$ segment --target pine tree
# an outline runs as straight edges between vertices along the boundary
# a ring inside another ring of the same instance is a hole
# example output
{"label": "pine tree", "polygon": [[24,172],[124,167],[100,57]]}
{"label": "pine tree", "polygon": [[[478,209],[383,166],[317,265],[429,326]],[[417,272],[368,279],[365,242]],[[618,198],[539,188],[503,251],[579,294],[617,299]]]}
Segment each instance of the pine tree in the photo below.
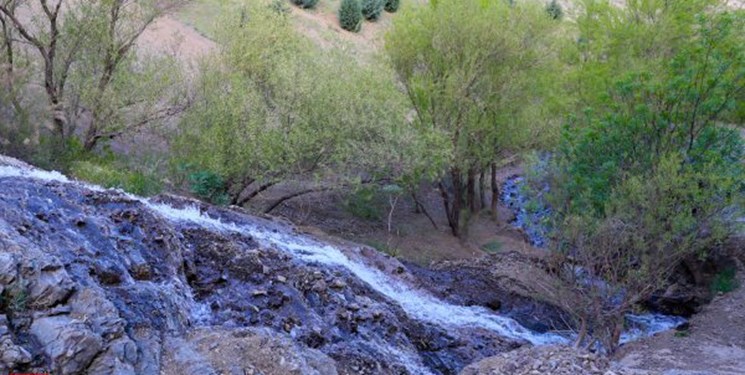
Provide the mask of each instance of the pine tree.
{"label": "pine tree", "polygon": [[340,25],[343,29],[354,32],[358,32],[360,30],[362,21],[362,14],[359,0],[342,0],[338,14]]}
{"label": "pine tree", "polygon": [[400,5],[400,0],[386,0],[385,5],[385,10],[388,12],[393,13],[397,11],[399,9]]}
{"label": "pine tree", "polygon": [[367,20],[374,21],[380,18],[380,17],[385,5],[385,0],[362,0],[362,14]]}

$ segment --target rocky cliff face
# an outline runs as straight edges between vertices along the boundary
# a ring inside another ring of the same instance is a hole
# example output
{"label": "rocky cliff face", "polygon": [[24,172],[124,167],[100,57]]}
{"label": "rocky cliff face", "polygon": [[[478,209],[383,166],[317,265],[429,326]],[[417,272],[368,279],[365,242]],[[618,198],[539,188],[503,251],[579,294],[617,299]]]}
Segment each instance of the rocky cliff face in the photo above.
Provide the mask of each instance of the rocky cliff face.
{"label": "rocky cliff face", "polygon": [[533,343],[562,341],[561,337],[529,331],[513,321],[482,307],[453,306],[412,288],[414,277],[396,260],[369,249],[336,241],[330,244],[299,233],[287,225],[169,195],[148,200],[69,181],[62,175],[36,170],[11,159],[0,159],[0,371],[109,374],[453,374],[475,360]]}

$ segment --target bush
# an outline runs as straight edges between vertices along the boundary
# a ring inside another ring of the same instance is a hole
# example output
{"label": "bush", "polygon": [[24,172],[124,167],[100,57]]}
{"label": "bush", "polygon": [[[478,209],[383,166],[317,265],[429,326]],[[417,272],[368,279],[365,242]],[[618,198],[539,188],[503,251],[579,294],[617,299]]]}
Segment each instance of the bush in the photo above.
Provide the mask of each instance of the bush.
{"label": "bush", "polygon": [[347,31],[358,32],[361,27],[362,15],[359,0],[342,0],[339,10],[338,16],[341,27]]}
{"label": "bush", "polygon": [[558,20],[562,18],[563,16],[563,11],[560,4],[558,4],[556,0],[552,0],[551,2],[546,5],[546,11],[552,19]]}
{"label": "bush", "polygon": [[224,205],[229,202],[229,196],[228,194],[225,180],[219,175],[209,171],[200,171],[189,174],[189,184],[191,192],[197,196],[210,202],[215,204]]}
{"label": "bush", "polygon": [[385,5],[385,0],[362,0],[362,9],[361,7],[362,14],[367,20],[374,21],[380,18]]}
{"label": "bush", "polygon": [[393,13],[397,11],[399,9],[400,5],[400,0],[386,0],[384,9],[388,12]]}
{"label": "bush", "polygon": [[345,200],[344,203],[345,208],[349,213],[358,218],[373,221],[381,220],[384,215],[382,211],[383,201],[381,194],[375,186],[363,186],[349,194]]}
{"label": "bush", "polygon": [[736,269],[733,267],[724,270],[716,275],[712,283],[711,288],[713,292],[718,293],[728,293],[737,289],[738,285],[736,274]]}
{"label": "bush", "polygon": [[77,161],[72,163],[70,170],[71,175],[79,179],[86,181],[108,188],[112,188],[121,189],[130,193],[142,196],[150,196],[158,194],[162,191],[162,185],[158,178],[151,174],[138,171],[129,171],[121,166],[105,161]]}
{"label": "bush", "polygon": [[318,0],[292,0],[293,3],[298,6],[304,9],[314,8],[318,2]]}

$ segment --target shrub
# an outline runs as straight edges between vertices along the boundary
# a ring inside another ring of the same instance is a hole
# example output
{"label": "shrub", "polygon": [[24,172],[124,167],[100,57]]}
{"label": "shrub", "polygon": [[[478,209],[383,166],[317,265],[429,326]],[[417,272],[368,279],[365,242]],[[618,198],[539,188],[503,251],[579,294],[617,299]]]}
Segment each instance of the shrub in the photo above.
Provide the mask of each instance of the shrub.
{"label": "shrub", "polygon": [[546,11],[552,19],[558,20],[562,18],[563,16],[563,12],[562,8],[560,4],[558,4],[556,0],[552,0],[551,2],[546,5]]}
{"label": "shrub", "polygon": [[367,20],[374,21],[380,18],[380,17],[385,5],[385,0],[362,0],[362,6],[361,8],[362,14]]}
{"label": "shrub", "polygon": [[191,192],[197,196],[210,202],[216,204],[223,205],[229,203],[229,198],[225,180],[218,174],[208,171],[200,171],[189,174],[189,184]]}
{"label": "shrub", "polygon": [[103,186],[103,187],[121,189],[130,193],[143,196],[150,196],[160,193],[162,189],[162,185],[159,179],[152,174],[139,171],[129,171],[122,167],[114,163],[103,161],[77,161],[72,163],[70,170],[71,175],[79,179]]}
{"label": "shrub", "polygon": [[384,9],[388,12],[393,13],[397,11],[399,9],[400,5],[400,0],[386,0]]}
{"label": "shrub", "polygon": [[349,213],[358,218],[374,221],[383,219],[382,205],[383,207],[383,200],[381,194],[375,186],[363,186],[348,195],[344,202],[344,206]]}
{"label": "shrub", "polygon": [[304,9],[314,8],[318,2],[318,0],[292,0],[293,3],[298,6]]}
{"label": "shrub", "polygon": [[358,32],[361,27],[362,15],[359,0],[342,0],[339,10],[338,16],[341,27],[346,30],[354,32]]}
{"label": "shrub", "polygon": [[733,267],[724,270],[716,275],[712,283],[711,288],[713,292],[718,293],[728,293],[737,289],[738,285],[736,274],[736,269]]}
{"label": "shrub", "polygon": [[273,0],[269,5],[270,9],[274,11],[279,14],[287,14],[290,12],[290,8],[289,8],[284,0]]}

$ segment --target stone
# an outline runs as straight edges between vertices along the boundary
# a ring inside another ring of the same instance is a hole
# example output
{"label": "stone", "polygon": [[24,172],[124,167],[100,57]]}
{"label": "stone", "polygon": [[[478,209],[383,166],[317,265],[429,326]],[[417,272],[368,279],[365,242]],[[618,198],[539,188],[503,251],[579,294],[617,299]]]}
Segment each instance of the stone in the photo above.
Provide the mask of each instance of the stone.
{"label": "stone", "polygon": [[75,374],[83,372],[102,348],[102,341],[100,337],[86,327],[86,325],[67,316],[54,316],[37,319],[31,324],[30,332],[43,347],[44,354],[51,360],[54,371],[63,374]]}
{"label": "stone", "polygon": [[75,285],[67,272],[59,261],[55,258],[42,258],[37,262],[32,265],[24,264],[24,279],[29,280],[28,289],[28,298],[27,302],[30,308],[41,309],[52,307],[68,298],[73,291]]}
{"label": "stone", "polygon": [[17,268],[18,264],[14,255],[7,253],[0,253],[0,288],[9,285],[15,281],[17,274]]}

